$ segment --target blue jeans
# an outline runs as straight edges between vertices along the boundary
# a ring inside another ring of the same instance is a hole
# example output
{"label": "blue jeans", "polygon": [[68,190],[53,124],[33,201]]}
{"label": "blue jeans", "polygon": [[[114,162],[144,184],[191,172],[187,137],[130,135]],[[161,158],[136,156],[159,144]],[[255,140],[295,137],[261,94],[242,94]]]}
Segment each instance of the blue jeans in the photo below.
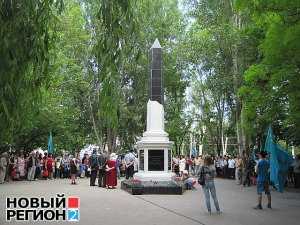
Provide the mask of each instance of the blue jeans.
{"label": "blue jeans", "polygon": [[213,180],[211,181],[207,181],[206,179],[205,183],[206,184],[202,186],[206,202],[206,205],[209,212],[211,212],[210,196],[210,194],[214,202],[216,210],[219,211],[220,211],[219,205],[216,193],[215,185]]}

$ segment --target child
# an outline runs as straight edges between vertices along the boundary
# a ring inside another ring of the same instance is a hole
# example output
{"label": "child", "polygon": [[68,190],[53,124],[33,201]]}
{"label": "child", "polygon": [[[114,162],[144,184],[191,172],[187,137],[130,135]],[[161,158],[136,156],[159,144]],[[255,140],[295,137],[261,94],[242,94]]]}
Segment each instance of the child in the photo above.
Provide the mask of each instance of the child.
{"label": "child", "polygon": [[75,163],[75,159],[71,159],[70,162],[70,166],[71,180],[71,184],[76,184],[76,180],[75,182],[77,171],[77,167]]}

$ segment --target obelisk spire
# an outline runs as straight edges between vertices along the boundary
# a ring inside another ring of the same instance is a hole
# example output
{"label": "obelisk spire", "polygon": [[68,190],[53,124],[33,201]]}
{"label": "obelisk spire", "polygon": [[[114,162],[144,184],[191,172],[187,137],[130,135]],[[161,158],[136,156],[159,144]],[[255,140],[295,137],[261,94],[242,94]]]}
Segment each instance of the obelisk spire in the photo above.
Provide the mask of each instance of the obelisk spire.
{"label": "obelisk spire", "polygon": [[163,85],[162,68],[162,49],[158,39],[156,39],[153,44],[150,50],[151,63],[150,70],[150,83],[149,87],[150,91],[150,95],[149,97],[151,101],[157,101],[161,104],[163,105],[164,101]]}

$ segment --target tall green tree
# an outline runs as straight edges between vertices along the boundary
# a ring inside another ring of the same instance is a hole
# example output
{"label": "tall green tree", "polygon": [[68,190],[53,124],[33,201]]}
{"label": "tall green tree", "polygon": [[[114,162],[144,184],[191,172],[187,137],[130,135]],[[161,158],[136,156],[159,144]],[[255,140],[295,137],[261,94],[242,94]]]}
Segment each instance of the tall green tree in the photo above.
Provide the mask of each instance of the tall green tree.
{"label": "tall green tree", "polygon": [[49,81],[49,51],[56,37],[56,33],[57,15],[61,12],[63,5],[63,1],[38,1],[30,0],[28,1],[0,1],[0,8],[0,79],[0,143],[5,144],[12,142],[15,134],[23,123],[26,123],[27,116],[25,112],[34,108],[37,100],[40,88],[45,82]]}
{"label": "tall green tree", "polygon": [[245,73],[245,83],[240,91],[245,103],[243,109],[245,113],[244,121],[250,132],[254,132],[260,131],[260,136],[262,136],[268,125],[272,124],[278,137],[285,140],[289,144],[299,144],[300,110],[300,96],[299,91],[300,83],[299,78],[300,28],[300,19],[299,15],[300,1],[275,1],[271,0],[261,1],[243,1],[238,1],[240,10],[250,12],[253,26],[257,30],[261,32],[258,49],[260,57]]}

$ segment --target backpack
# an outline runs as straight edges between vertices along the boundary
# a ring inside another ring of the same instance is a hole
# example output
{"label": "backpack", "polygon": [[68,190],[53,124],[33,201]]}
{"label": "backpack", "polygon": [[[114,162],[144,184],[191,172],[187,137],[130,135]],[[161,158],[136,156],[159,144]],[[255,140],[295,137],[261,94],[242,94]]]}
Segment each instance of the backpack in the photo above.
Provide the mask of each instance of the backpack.
{"label": "backpack", "polygon": [[205,180],[204,167],[202,166],[200,173],[200,175],[198,179],[198,183],[202,186],[205,185]]}

